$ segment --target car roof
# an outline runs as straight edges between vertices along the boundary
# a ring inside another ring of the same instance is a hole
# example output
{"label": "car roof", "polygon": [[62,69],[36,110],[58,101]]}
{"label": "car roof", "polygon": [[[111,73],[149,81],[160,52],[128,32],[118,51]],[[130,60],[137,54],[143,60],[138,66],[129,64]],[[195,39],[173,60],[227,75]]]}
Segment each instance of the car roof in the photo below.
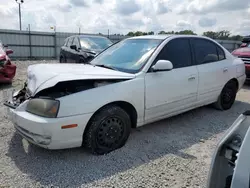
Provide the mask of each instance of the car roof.
{"label": "car roof", "polygon": [[211,39],[209,38],[204,36],[194,35],[177,35],[171,34],[173,35],[167,35],[161,34],[159,35],[149,35],[139,36],[128,38],[129,39],[155,39],[164,40],[170,37],[179,38],[187,37],[198,38]]}
{"label": "car roof", "polygon": [[137,36],[129,38],[130,39],[158,39],[163,40],[173,35],[144,35],[142,36]]}
{"label": "car roof", "polygon": [[100,38],[106,38],[108,37],[97,35],[73,35],[66,38],[75,37],[81,37],[79,38],[83,37],[87,37]]}

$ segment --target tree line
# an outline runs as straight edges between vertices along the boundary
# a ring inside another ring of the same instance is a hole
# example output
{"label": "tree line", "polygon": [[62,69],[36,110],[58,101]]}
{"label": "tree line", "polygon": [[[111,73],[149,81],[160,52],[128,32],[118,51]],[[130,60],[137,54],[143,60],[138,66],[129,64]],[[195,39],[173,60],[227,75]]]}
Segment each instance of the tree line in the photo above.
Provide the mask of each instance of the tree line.
{"label": "tree line", "polygon": [[[205,36],[209,37],[213,39],[228,40],[236,40],[241,41],[243,38],[243,36],[239,35],[231,35],[230,31],[226,30],[222,30],[222,31],[215,32],[213,31],[209,31],[203,32],[203,36]],[[184,30],[182,31],[177,32],[173,31],[161,31],[156,34],[169,34],[190,35],[198,35],[191,30]],[[154,35],[155,33],[153,31],[147,32],[138,31],[134,32],[131,31],[127,33],[127,36],[137,36],[150,35]]]}

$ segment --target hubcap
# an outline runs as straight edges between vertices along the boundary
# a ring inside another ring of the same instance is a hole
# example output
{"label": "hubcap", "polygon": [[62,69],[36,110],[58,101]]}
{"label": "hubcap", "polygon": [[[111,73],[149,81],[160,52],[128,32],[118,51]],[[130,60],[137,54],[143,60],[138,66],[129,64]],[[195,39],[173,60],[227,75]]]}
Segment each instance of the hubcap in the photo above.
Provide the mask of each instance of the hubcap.
{"label": "hubcap", "polygon": [[226,89],[226,90],[223,94],[222,98],[224,103],[230,103],[233,97],[233,91],[230,89]]}
{"label": "hubcap", "polygon": [[98,144],[99,144],[106,147],[112,147],[116,146],[119,142],[120,139],[122,138],[124,130],[123,125],[123,123],[121,119],[117,117],[108,117],[101,123],[97,132],[97,140]]}

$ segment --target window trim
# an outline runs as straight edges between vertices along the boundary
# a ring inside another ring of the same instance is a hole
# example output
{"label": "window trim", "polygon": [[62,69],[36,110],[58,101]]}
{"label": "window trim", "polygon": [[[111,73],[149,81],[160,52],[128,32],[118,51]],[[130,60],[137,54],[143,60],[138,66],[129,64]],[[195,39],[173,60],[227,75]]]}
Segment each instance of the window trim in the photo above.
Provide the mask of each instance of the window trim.
{"label": "window trim", "polygon": [[194,60],[193,55],[193,53],[191,43],[190,37],[177,37],[179,38],[174,38],[168,41],[159,52],[153,61],[151,65],[147,71],[146,73],[151,73],[153,72],[151,68],[155,65],[157,61],[156,60],[161,52],[162,52],[162,49],[163,51],[165,47],[169,42],[178,39],[176,40],[181,39],[187,39],[188,41],[189,46],[190,50],[191,64],[190,66],[185,66],[177,68],[172,67],[174,68],[172,69],[178,69],[187,67],[196,66],[196,63],[195,65],[193,58]]}
{"label": "window trim", "polygon": [[[191,37],[193,38],[190,38],[191,43],[194,54],[194,61],[195,65],[203,65],[205,64],[218,62],[226,59],[225,51],[217,44],[213,41],[205,38],[197,38]],[[195,39],[196,40],[201,40],[206,41],[212,44],[216,47],[216,52],[218,59],[217,61],[211,61],[204,63],[199,64],[196,59],[196,54],[194,44]],[[224,58],[220,60],[219,58],[218,49],[219,47],[223,52]]]}

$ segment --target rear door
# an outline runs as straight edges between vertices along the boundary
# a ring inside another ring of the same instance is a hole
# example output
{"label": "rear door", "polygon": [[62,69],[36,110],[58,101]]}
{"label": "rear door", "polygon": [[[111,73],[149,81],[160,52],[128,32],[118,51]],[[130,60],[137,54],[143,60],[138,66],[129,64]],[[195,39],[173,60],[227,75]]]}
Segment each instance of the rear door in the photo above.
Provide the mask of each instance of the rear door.
{"label": "rear door", "polygon": [[192,45],[194,53],[195,61],[197,65],[199,75],[198,96],[198,103],[211,103],[216,101],[221,91],[225,84],[230,78],[230,74],[232,67],[230,66],[230,62],[226,59],[224,51],[221,47],[212,41],[207,39],[199,38],[194,38],[190,41],[192,41]]}

